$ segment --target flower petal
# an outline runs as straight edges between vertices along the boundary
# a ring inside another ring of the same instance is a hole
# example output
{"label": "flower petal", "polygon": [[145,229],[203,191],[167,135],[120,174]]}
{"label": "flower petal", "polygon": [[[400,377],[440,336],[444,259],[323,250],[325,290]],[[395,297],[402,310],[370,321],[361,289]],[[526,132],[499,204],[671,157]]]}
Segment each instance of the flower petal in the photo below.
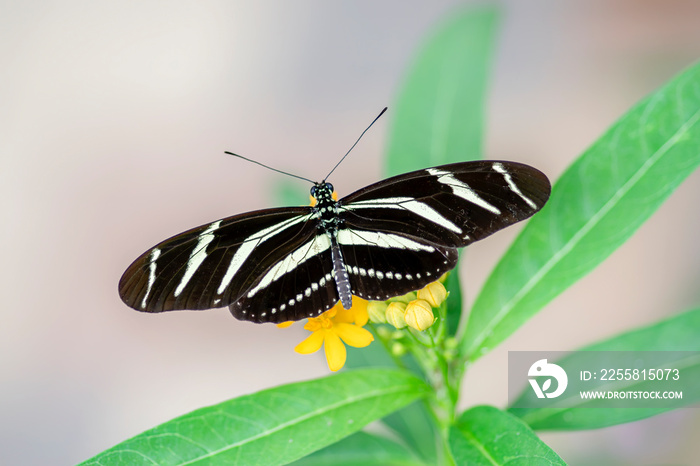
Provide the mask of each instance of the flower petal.
{"label": "flower petal", "polygon": [[359,326],[345,323],[339,323],[334,326],[335,333],[342,339],[342,341],[346,344],[353,347],[360,348],[368,346],[374,339],[372,334],[367,330]]}
{"label": "flower petal", "polygon": [[334,322],[339,322],[354,323],[361,326],[366,325],[367,321],[368,321],[367,306],[368,301],[352,295],[352,304],[350,309],[344,309],[339,301],[333,309],[337,309],[337,313],[334,318]]}
{"label": "flower petal", "polygon": [[367,324],[369,317],[367,307],[369,302],[359,297],[353,296],[352,299],[352,305],[351,309],[353,312],[354,324],[361,327]]}
{"label": "flower petal", "polygon": [[332,371],[337,371],[343,367],[346,361],[347,354],[346,349],[340,338],[333,332],[326,332],[324,340],[324,345],[325,353],[329,369]]}
{"label": "flower petal", "polygon": [[330,332],[323,330],[315,331],[304,340],[295,347],[295,352],[302,354],[310,354],[315,352],[319,350],[323,344],[325,334]]}
{"label": "flower petal", "polygon": [[341,304],[337,311],[337,313],[333,319],[333,322],[336,324],[341,322],[348,323],[353,323],[355,319],[353,309],[344,309]]}
{"label": "flower petal", "polygon": [[280,328],[286,328],[294,324],[294,321],[288,321],[284,322],[276,324],[277,327]]}

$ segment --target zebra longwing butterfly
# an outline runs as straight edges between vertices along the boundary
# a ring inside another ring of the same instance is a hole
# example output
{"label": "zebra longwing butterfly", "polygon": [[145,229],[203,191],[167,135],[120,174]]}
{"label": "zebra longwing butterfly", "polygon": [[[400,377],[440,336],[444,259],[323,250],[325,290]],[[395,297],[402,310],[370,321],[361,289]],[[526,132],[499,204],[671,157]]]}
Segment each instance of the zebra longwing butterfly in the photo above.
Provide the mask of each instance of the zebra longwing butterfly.
{"label": "zebra longwing butterfly", "polygon": [[533,215],[544,205],[550,195],[550,184],[546,176],[536,169],[520,163],[501,161],[472,161],[429,168],[396,176],[366,187],[337,201],[332,198],[333,186],[324,181],[311,187],[311,194],[317,201],[315,206],[276,208],[240,214],[195,228],[163,241],[136,259],[125,272],[119,283],[120,296],[127,305],[139,311],[201,310],[228,306],[236,318],[258,323],[292,321],[318,316],[340,301],[345,308],[351,307],[351,294],[370,300],[384,300],[416,290],[437,279],[456,265],[458,249]]}

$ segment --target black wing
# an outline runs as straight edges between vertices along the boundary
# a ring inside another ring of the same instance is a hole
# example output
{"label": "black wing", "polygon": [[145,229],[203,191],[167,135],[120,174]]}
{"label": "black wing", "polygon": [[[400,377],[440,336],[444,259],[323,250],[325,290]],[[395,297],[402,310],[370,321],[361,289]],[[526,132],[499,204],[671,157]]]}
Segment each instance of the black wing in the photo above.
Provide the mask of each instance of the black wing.
{"label": "black wing", "polygon": [[[549,197],[550,185],[546,177],[534,168],[513,162],[480,161],[447,165],[404,174],[369,186],[340,200],[336,235],[354,294],[369,299],[384,299],[418,289],[454,267],[458,258],[457,249],[528,217],[540,209]],[[331,237],[318,227],[317,212],[309,207],[264,210],[238,215],[193,229],[162,242],[138,258],[124,273],[118,288],[125,304],[140,311],[155,312],[183,309],[205,309],[228,306],[235,317],[256,322],[280,322],[318,315],[333,306],[338,300],[331,255]]]}
{"label": "black wing", "polygon": [[317,230],[315,222],[312,222],[314,231],[301,245],[290,248],[288,244],[279,244],[280,254],[275,254],[275,260],[270,267],[257,269],[257,278],[247,290],[230,305],[231,312],[237,319],[253,321],[257,323],[294,321],[319,315],[332,307],[339,299],[334,277],[332,272],[333,268],[330,249],[330,239],[326,234]]}
{"label": "black wing", "polygon": [[[265,210],[243,214],[217,221],[182,233],[158,244],[133,262],[121,278],[119,288],[121,298],[129,306],[139,311],[154,312],[189,309],[198,310],[229,306],[236,318],[260,322],[277,322],[299,319],[325,311],[338,300],[333,281],[324,279],[332,269],[329,252],[323,248],[324,238],[319,238],[311,207],[296,207]],[[296,302],[300,290],[304,299]],[[291,306],[289,297],[293,297],[295,301]],[[309,288],[309,296],[303,293]]]}
{"label": "black wing", "polygon": [[492,161],[477,161],[446,165],[403,174],[371,185],[341,199],[341,223],[338,234],[338,239],[349,273],[354,294],[371,299],[385,299],[419,289],[455,266],[457,259],[457,249],[484,238],[499,230],[529,217],[538,211],[548,200],[551,188],[546,176],[532,167],[514,162]]}

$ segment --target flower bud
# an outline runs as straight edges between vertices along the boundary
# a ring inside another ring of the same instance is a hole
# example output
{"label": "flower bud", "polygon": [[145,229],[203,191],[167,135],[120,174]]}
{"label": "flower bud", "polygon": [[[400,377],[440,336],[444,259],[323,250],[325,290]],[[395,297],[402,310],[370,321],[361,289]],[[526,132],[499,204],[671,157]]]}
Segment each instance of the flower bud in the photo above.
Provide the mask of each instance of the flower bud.
{"label": "flower bud", "polygon": [[404,318],[407,325],[419,331],[423,331],[432,326],[435,320],[430,304],[424,300],[420,299],[408,304],[405,311]]}
{"label": "flower bud", "polygon": [[379,324],[387,322],[386,317],[386,311],[388,306],[386,302],[380,301],[370,301],[367,305],[367,311],[369,315],[369,320],[374,323],[378,323]]}
{"label": "flower bud", "polygon": [[447,292],[443,284],[437,281],[427,285],[422,289],[417,292],[417,297],[418,299],[427,301],[432,307],[438,307],[445,300],[447,296]]}
{"label": "flower bud", "polygon": [[385,313],[387,322],[398,329],[404,328],[406,326],[406,322],[404,318],[404,313],[407,305],[405,303],[397,302],[393,302],[388,305]]}

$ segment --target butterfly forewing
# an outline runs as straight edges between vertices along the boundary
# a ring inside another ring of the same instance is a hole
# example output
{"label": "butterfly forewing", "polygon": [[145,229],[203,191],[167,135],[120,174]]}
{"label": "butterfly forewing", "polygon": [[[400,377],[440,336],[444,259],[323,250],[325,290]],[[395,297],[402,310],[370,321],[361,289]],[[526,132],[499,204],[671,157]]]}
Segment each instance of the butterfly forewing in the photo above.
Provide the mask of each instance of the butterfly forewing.
{"label": "butterfly forewing", "polygon": [[234,302],[259,280],[261,274],[299,246],[317,234],[316,223],[310,220],[311,208],[305,207],[266,210],[243,214],[214,222],[188,231],[164,241],[145,253],[132,264],[123,275],[119,286],[120,296],[125,303],[136,310],[151,312],[187,309],[193,310],[223,307]]}
{"label": "butterfly forewing", "polygon": [[541,208],[549,197],[550,187],[548,179],[539,171],[526,165],[512,162],[486,161],[475,161],[441,166],[400,175],[369,186],[342,199],[341,217],[344,223],[355,228],[369,229],[409,236],[431,243],[452,247],[462,247],[481,239],[507,226],[530,217]]}

